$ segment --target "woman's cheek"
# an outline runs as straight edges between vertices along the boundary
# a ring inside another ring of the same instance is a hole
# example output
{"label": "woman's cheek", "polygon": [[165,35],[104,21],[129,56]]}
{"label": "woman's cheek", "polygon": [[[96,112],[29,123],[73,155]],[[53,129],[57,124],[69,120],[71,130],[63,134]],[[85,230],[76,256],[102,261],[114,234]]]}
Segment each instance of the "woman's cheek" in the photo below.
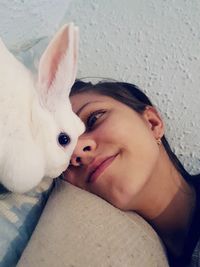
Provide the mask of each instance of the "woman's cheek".
{"label": "woman's cheek", "polygon": [[65,180],[71,184],[76,186],[76,182],[75,175],[74,176],[70,170],[66,170],[64,174],[64,180]]}

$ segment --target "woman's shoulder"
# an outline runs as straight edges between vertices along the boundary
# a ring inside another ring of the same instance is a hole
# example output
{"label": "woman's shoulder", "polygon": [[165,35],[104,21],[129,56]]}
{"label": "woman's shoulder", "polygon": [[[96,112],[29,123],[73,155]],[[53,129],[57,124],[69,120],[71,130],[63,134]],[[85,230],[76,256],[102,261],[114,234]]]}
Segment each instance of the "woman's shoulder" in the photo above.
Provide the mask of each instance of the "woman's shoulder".
{"label": "woman's shoulder", "polygon": [[199,239],[196,245],[191,257],[190,264],[189,263],[188,267],[200,267],[200,239]]}
{"label": "woman's shoulder", "polygon": [[189,235],[187,240],[186,241],[186,251],[185,251],[189,256],[190,254],[190,262],[188,266],[189,267],[200,267],[200,174],[196,175],[193,175],[192,178],[192,183],[195,188],[196,192],[196,208],[194,214],[193,220],[191,224]]}

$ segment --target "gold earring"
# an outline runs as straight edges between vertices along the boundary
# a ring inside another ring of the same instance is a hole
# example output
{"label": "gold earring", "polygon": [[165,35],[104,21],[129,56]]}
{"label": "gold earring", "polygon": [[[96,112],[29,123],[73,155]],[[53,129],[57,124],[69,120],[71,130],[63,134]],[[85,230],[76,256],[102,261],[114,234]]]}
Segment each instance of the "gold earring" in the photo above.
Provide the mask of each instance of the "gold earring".
{"label": "gold earring", "polygon": [[156,141],[159,147],[162,143],[162,142],[160,138],[156,139]]}

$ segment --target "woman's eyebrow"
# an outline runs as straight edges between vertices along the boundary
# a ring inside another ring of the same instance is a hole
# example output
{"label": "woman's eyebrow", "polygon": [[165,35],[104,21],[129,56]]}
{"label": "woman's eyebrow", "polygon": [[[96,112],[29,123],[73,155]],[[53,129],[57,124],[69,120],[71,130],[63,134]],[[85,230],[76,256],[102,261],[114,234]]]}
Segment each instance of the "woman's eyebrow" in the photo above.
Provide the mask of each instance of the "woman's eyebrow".
{"label": "woman's eyebrow", "polygon": [[104,101],[91,101],[86,103],[81,107],[80,107],[76,113],[78,116],[79,116],[82,110],[87,106],[91,104],[103,102]]}

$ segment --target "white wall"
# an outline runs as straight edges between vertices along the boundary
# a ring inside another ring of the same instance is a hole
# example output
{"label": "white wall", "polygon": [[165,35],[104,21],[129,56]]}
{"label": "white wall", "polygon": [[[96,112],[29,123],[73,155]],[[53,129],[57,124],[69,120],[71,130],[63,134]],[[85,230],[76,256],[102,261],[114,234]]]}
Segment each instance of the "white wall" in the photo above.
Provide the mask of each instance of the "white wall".
{"label": "white wall", "polygon": [[21,49],[25,50],[27,49],[40,40],[53,33],[58,27],[64,15],[71,0],[0,0],[0,33],[7,46],[13,51],[17,52]]}
{"label": "white wall", "polygon": [[[59,24],[62,16],[62,22],[74,21],[80,27],[80,52],[78,77],[91,76],[108,77],[135,83],[141,87],[151,98],[160,111],[166,123],[166,134],[172,147],[183,162],[186,168],[193,173],[200,171],[200,110],[199,106],[200,98],[200,4],[199,0],[85,0],[72,0],[63,19],[63,10],[67,8],[63,6],[58,19],[58,11],[51,12],[54,8],[53,1],[37,1],[34,15],[44,6],[38,2],[49,2],[49,18],[54,22],[53,26]],[[28,25],[32,26],[33,18],[29,15]],[[18,29],[17,23],[12,23],[12,29]],[[25,4],[36,1],[18,1],[12,2],[21,2]],[[0,32],[4,25],[1,22]],[[0,5],[0,12],[3,12]]]}

